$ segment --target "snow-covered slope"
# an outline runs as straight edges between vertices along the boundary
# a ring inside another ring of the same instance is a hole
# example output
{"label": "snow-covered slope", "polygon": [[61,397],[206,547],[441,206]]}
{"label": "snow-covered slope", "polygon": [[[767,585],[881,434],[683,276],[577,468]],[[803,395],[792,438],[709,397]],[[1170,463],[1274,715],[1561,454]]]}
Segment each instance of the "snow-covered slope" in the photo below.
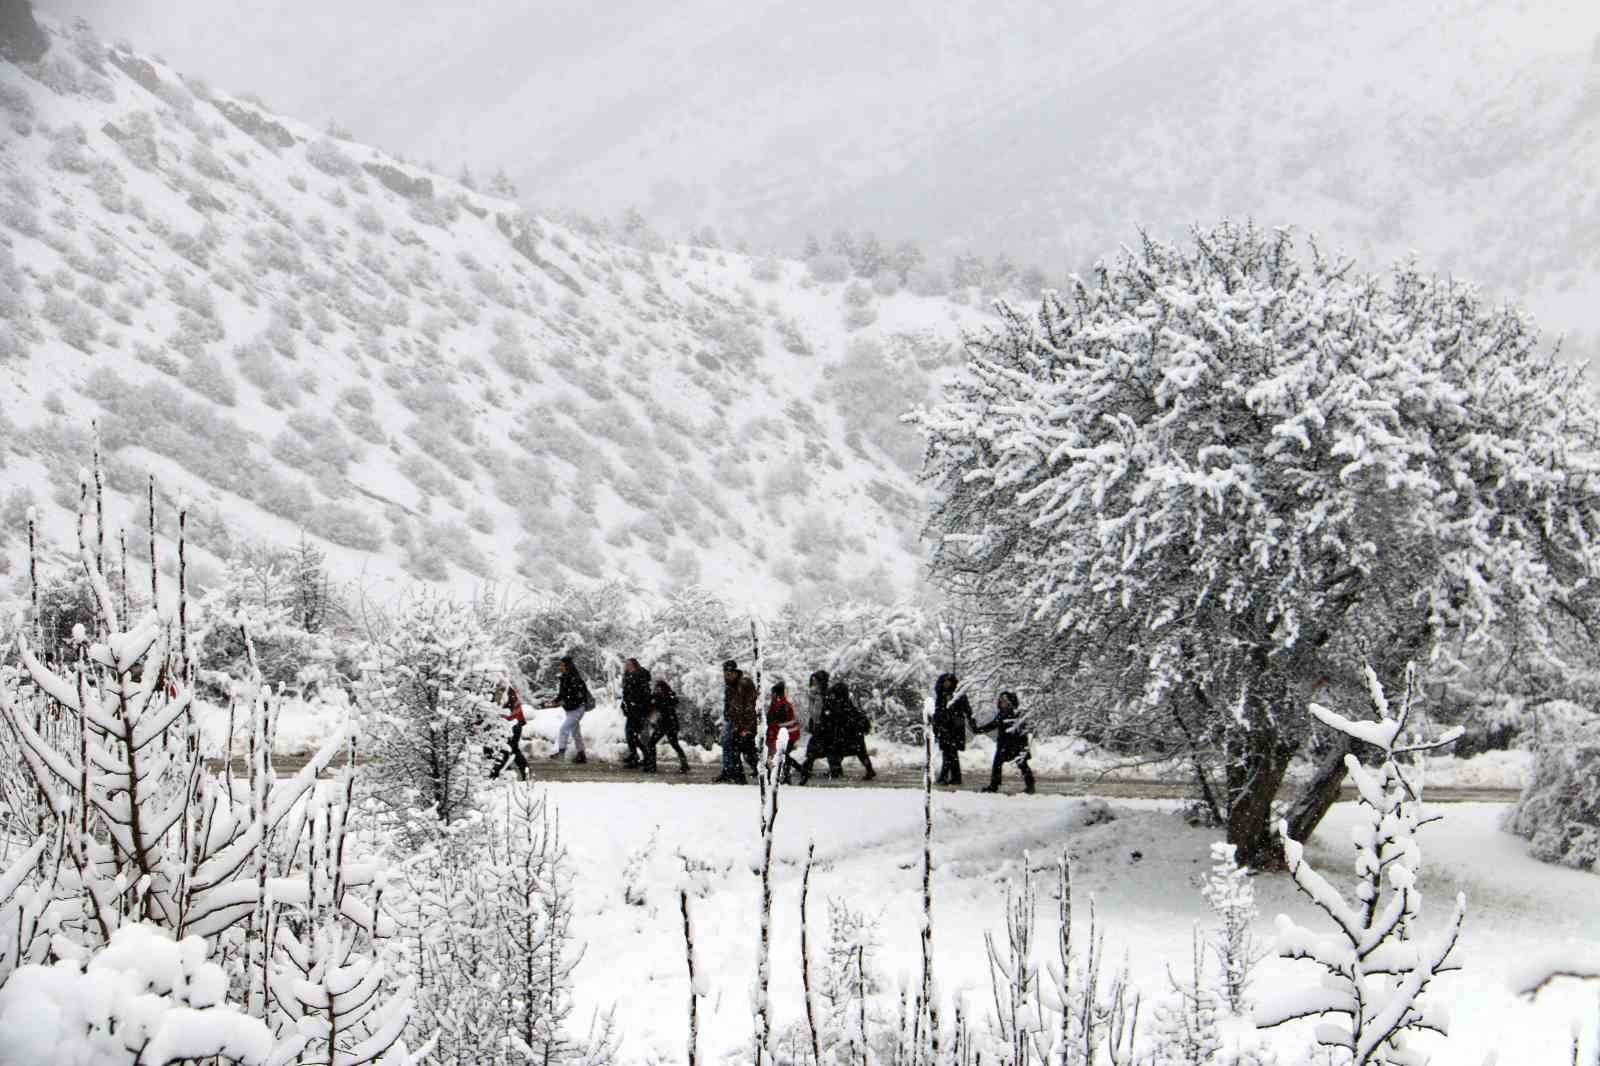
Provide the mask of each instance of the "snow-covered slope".
{"label": "snow-covered slope", "polygon": [[427,158],[506,166],[533,200],[613,215],[629,204],[680,223],[712,222],[790,242],[840,226],[1012,256],[1053,270],[1080,269],[1147,226],[1161,236],[1224,216],[1309,228],[1377,270],[1407,251],[1530,305],[1552,329],[1582,332],[1586,348],[1600,341],[1593,297],[1600,283],[1600,197],[1600,6],[1588,0],[1381,3],[1373,0],[1162,0],[1120,5],[1097,0],[999,0],[991,3],[863,4],[851,0],[652,3],[488,0],[395,13],[388,0],[345,0],[336,20],[315,0],[40,0],[47,9],[83,13],[144,47],[171,50],[320,119],[333,115],[376,143]]}
{"label": "snow-covered slope", "polygon": [[24,548],[19,522],[30,500],[42,506],[48,539],[66,544],[92,418],[108,446],[114,523],[126,524],[138,559],[145,470],[154,471],[168,501],[185,490],[198,501],[196,539],[215,562],[240,536],[292,543],[303,531],[328,543],[338,573],[375,583],[409,574],[471,586],[490,580],[634,579],[645,590],[693,581],[760,603],[832,591],[903,595],[918,577],[917,440],[893,420],[954,357],[958,328],[981,317],[967,306],[842,282],[816,283],[801,265],[698,248],[618,246],[521,213],[518,207],[203,87],[199,96],[163,64],[48,24],[54,46],[38,65],[0,64],[0,530],[0,552],[15,570]]}

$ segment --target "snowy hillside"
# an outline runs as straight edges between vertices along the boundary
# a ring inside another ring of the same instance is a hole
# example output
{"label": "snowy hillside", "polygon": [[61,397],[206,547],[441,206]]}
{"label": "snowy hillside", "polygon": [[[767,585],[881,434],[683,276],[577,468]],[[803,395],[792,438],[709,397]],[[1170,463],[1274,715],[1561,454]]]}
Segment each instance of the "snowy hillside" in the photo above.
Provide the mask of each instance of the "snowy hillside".
{"label": "snowy hillside", "polygon": [[972,308],[847,281],[817,282],[802,265],[699,248],[611,244],[521,212],[517,206],[183,79],[163,64],[47,23],[54,45],[36,66],[0,65],[0,555],[15,573],[26,549],[20,521],[30,503],[40,505],[47,541],[65,544],[94,417],[107,448],[114,524],[127,523],[133,557],[146,554],[139,536],[147,470],[169,500],[186,491],[196,501],[202,574],[244,537],[291,543],[303,532],[328,544],[337,573],[372,584],[409,574],[469,588],[493,580],[558,581],[621,577],[648,591],[694,581],[758,603],[838,591],[886,597],[907,592],[918,575],[918,439],[894,420],[953,358],[958,329],[980,318]]}
{"label": "snowy hillside", "polygon": [[1521,3],[1374,3],[1370,0],[1214,0],[1117,5],[1091,0],[909,5],[718,3],[517,4],[503,0],[392,13],[389,3],[351,0],[330,20],[323,4],[294,0],[268,7],[238,0],[44,0],[47,10],[87,14],[109,32],[206,67],[319,120],[334,116],[377,144],[425,157],[507,167],[533,200],[614,215],[630,204],[682,226],[707,222],[789,243],[841,226],[1038,263],[1052,272],[1081,268],[1148,226],[1161,237],[1223,216],[1307,227],[1377,270],[1413,248],[1432,266],[1478,280],[1530,306],[1553,331],[1578,332],[1589,351],[1600,341],[1593,303],[1600,265],[1592,235],[1600,216],[1592,180],[1600,165],[1600,6],[1586,0]]}

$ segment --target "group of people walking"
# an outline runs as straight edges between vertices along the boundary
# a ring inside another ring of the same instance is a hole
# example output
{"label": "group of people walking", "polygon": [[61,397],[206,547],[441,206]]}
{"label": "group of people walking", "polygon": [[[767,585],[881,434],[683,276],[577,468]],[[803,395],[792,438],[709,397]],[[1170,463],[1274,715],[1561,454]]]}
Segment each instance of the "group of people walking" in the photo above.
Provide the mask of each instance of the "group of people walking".
{"label": "group of people walking", "polygon": [[[765,749],[769,758],[781,758],[781,781],[807,785],[818,761],[826,762],[829,779],[842,777],[844,759],[857,758],[864,768],[863,781],[877,777],[866,744],[871,718],[857,706],[846,683],[819,669],[806,682],[810,733],[803,756],[797,758],[802,729],[800,717],[783,680],[773,681],[767,696]],[[995,753],[987,792],[998,792],[1005,763],[1016,761],[1027,793],[1035,792],[1035,780],[1028,761],[1029,743],[1015,692],[999,693],[994,716],[980,726],[955,674],[945,673],[935,682],[932,735],[942,755],[937,784],[959,786],[962,782],[960,755],[966,746],[967,731],[996,734]],[[656,679],[634,657],[624,663],[621,700],[627,753],[623,765],[648,773],[658,773],[657,750],[664,740],[678,758],[680,774],[689,774],[689,760],[679,737],[679,698],[666,680]],[[722,762],[716,783],[747,783],[746,765],[752,775],[759,772],[760,693],[756,682],[731,659],[723,662]],[[545,705],[565,713],[553,759],[563,759],[570,744],[574,749],[574,764],[587,762],[581,727],[582,716],[594,707],[594,699],[571,657],[563,657],[558,664],[559,687],[553,703]],[[515,686],[507,684],[499,700],[512,732],[489,777],[497,777],[510,762],[525,781],[529,767],[520,745],[526,714]]]}

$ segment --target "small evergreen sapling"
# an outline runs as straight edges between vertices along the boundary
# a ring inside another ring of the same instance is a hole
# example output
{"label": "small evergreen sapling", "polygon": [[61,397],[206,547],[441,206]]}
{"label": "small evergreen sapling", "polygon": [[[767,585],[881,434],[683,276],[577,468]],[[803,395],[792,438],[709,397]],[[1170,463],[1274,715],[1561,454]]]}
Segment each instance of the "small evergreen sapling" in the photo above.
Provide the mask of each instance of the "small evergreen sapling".
{"label": "small evergreen sapling", "polygon": [[1267,952],[1251,931],[1258,914],[1249,870],[1236,863],[1236,846],[1223,842],[1215,842],[1211,848],[1214,867],[1201,891],[1219,924],[1208,936],[1208,947],[1219,967],[1220,990],[1228,1010],[1237,1016],[1247,1007],[1246,992],[1254,966]]}
{"label": "small evergreen sapling", "polygon": [[1402,742],[1411,707],[1414,671],[1407,669],[1404,699],[1393,714],[1376,674],[1369,667],[1366,678],[1378,721],[1354,721],[1313,703],[1309,712],[1330,728],[1378,749],[1382,758],[1374,769],[1347,755],[1347,770],[1357,786],[1362,819],[1354,831],[1357,882],[1354,903],[1348,902],[1305,860],[1303,844],[1288,838],[1286,825],[1279,823],[1284,853],[1294,884],[1332,920],[1337,929],[1325,936],[1280,915],[1277,950],[1280,957],[1313,961],[1325,971],[1316,987],[1281,991],[1255,1009],[1255,1025],[1267,1028],[1304,1018],[1325,1018],[1315,1029],[1316,1044],[1344,1052],[1352,1066],[1424,1066],[1430,1057],[1408,1041],[1417,1031],[1448,1032],[1448,1009],[1426,995],[1435,976],[1459,968],[1451,959],[1465,914],[1465,898],[1460,893],[1448,922],[1431,940],[1424,941],[1413,927],[1422,902],[1417,883],[1422,858],[1415,834],[1428,821],[1421,808],[1421,769],[1402,761],[1408,756],[1453,742],[1460,729],[1434,741]]}

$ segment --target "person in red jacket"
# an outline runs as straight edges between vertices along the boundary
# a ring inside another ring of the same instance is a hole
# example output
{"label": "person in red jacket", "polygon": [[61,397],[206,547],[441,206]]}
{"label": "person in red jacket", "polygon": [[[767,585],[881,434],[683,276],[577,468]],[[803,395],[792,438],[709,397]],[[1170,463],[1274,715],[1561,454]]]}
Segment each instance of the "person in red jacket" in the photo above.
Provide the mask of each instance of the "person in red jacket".
{"label": "person in red jacket", "polygon": [[508,762],[514,760],[519,777],[523,781],[527,780],[528,763],[521,750],[520,743],[522,731],[526,723],[526,718],[520,698],[515,686],[507,685],[501,707],[510,711],[502,717],[513,724],[507,749],[489,775],[491,779],[497,778]]}
{"label": "person in red jacket", "polygon": [[769,759],[778,756],[780,739],[786,737],[783,746],[781,779],[788,784],[792,772],[800,770],[800,765],[790,756],[798,745],[801,729],[798,715],[794,706],[787,696],[785,682],[780,679],[773,683],[767,718],[766,748]]}

